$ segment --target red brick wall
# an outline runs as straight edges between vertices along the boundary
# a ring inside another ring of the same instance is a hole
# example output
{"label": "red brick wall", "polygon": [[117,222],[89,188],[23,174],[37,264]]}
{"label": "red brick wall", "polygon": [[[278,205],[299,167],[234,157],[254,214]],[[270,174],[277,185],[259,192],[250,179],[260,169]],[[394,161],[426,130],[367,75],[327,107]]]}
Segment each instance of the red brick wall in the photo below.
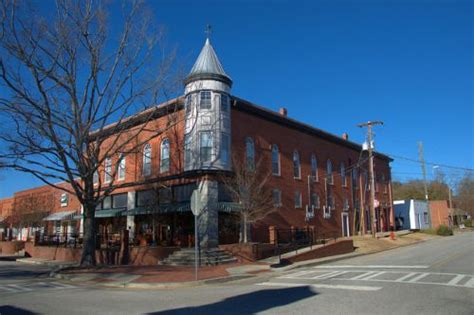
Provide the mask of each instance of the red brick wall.
{"label": "red brick wall", "polygon": [[[343,198],[348,198],[350,203],[349,219],[352,233],[353,208],[350,190],[350,174],[346,174],[347,187],[342,187],[342,179],[340,175],[340,163],[344,162],[346,168],[358,161],[360,152],[355,150],[298,130],[293,129],[235,109],[232,112],[232,144],[233,154],[240,156],[245,156],[245,137],[251,137],[255,144],[256,161],[262,158],[262,165],[269,168],[265,171],[270,173],[271,161],[271,144],[277,144],[280,152],[281,176],[271,176],[269,185],[272,189],[277,188],[282,191],[282,206],[277,213],[273,213],[264,220],[265,225],[273,225],[280,228],[301,227],[308,225],[313,225],[317,227],[319,233],[332,232],[342,233],[341,226],[341,217]],[[316,192],[320,197],[321,209],[317,211],[316,216],[309,223],[305,221],[305,206],[308,202],[308,190],[307,177],[311,172],[311,154],[316,156],[318,164],[318,182],[312,185],[312,192]],[[326,174],[326,163],[328,159],[332,160],[334,183],[332,187],[336,205],[336,209],[330,219],[324,219],[322,207],[325,202],[325,195],[324,178]],[[375,158],[375,170],[378,177],[384,174],[386,179],[390,180],[390,170],[388,161]],[[293,153],[296,149],[299,153],[301,164],[301,179],[295,179],[293,175]],[[386,193],[379,182],[379,190],[376,194],[376,198],[381,202],[389,204],[388,187]],[[294,202],[294,192],[301,191],[303,208],[295,209]],[[359,194],[357,189],[357,198]]]}
{"label": "red brick wall", "polygon": [[440,225],[444,225],[448,226],[449,224],[449,202],[446,200],[439,200],[437,201],[431,201],[429,202],[431,215],[432,227],[435,228],[439,227]]}
{"label": "red brick wall", "polygon": [[337,255],[345,254],[350,253],[354,251],[353,242],[352,240],[341,240],[333,243],[330,243],[322,247],[317,248],[307,252],[299,254],[285,260],[292,263],[314,259]]}

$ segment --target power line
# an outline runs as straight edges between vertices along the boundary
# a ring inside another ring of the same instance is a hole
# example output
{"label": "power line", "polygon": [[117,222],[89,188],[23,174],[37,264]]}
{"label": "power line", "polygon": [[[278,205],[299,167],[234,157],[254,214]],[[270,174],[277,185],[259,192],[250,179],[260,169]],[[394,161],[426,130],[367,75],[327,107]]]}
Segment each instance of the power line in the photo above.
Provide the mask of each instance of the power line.
{"label": "power line", "polygon": [[[474,169],[470,168],[461,167],[438,163],[430,162],[426,162],[425,160],[425,164],[430,165],[442,167],[447,168],[456,169],[466,171],[474,172]],[[393,158],[406,160],[412,162],[417,163],[421,163],[421,161],[414,159],[406,157],[390,154],[388,154],[388,156]]]}

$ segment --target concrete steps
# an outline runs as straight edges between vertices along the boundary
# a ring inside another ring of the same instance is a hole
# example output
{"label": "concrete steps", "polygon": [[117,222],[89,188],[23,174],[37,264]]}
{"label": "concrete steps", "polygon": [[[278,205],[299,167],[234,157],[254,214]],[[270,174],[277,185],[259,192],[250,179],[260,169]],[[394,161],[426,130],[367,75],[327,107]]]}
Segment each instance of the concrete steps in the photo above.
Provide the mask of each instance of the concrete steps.
{"label": "concrete steps", "polygon": [[[237,259],[227,252],[216,248],[217,249],[209,249],[200,251],[200,265],[217,265],[229,263],[233,263],[237,262]],[[194,249],[182,249],[175,252],[162,261],[160,264],[164,265],[183,266],[193,266],[195,263],[195,253]]]}

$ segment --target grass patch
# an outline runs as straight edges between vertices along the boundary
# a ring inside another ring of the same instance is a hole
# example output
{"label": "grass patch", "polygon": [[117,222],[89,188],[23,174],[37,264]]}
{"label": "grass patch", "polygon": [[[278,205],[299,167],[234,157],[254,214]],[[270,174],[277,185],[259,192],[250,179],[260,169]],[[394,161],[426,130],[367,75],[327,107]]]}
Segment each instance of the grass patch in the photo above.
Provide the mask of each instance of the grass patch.
{"label": "grass patch", "polygon": [[423,229],[419,231],[426,234],[434,235],[445,236],[449,236],[453,235],[453,230],[449,227],[444,225],[440,225],[439,227],[435,229],[436,228]]}

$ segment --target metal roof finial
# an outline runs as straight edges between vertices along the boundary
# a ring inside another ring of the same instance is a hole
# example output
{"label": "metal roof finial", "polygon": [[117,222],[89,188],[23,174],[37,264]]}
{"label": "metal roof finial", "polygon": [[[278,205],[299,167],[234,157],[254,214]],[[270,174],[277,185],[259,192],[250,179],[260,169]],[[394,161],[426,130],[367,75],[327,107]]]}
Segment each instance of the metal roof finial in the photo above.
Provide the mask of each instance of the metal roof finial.
{"label": "metal roof finial", "polygon": [[207,24],[205,32],[206,34],[207,39],[206,42],[208,42],[210,38],[210,36],[212,32],[212,28],[210,24]]}

